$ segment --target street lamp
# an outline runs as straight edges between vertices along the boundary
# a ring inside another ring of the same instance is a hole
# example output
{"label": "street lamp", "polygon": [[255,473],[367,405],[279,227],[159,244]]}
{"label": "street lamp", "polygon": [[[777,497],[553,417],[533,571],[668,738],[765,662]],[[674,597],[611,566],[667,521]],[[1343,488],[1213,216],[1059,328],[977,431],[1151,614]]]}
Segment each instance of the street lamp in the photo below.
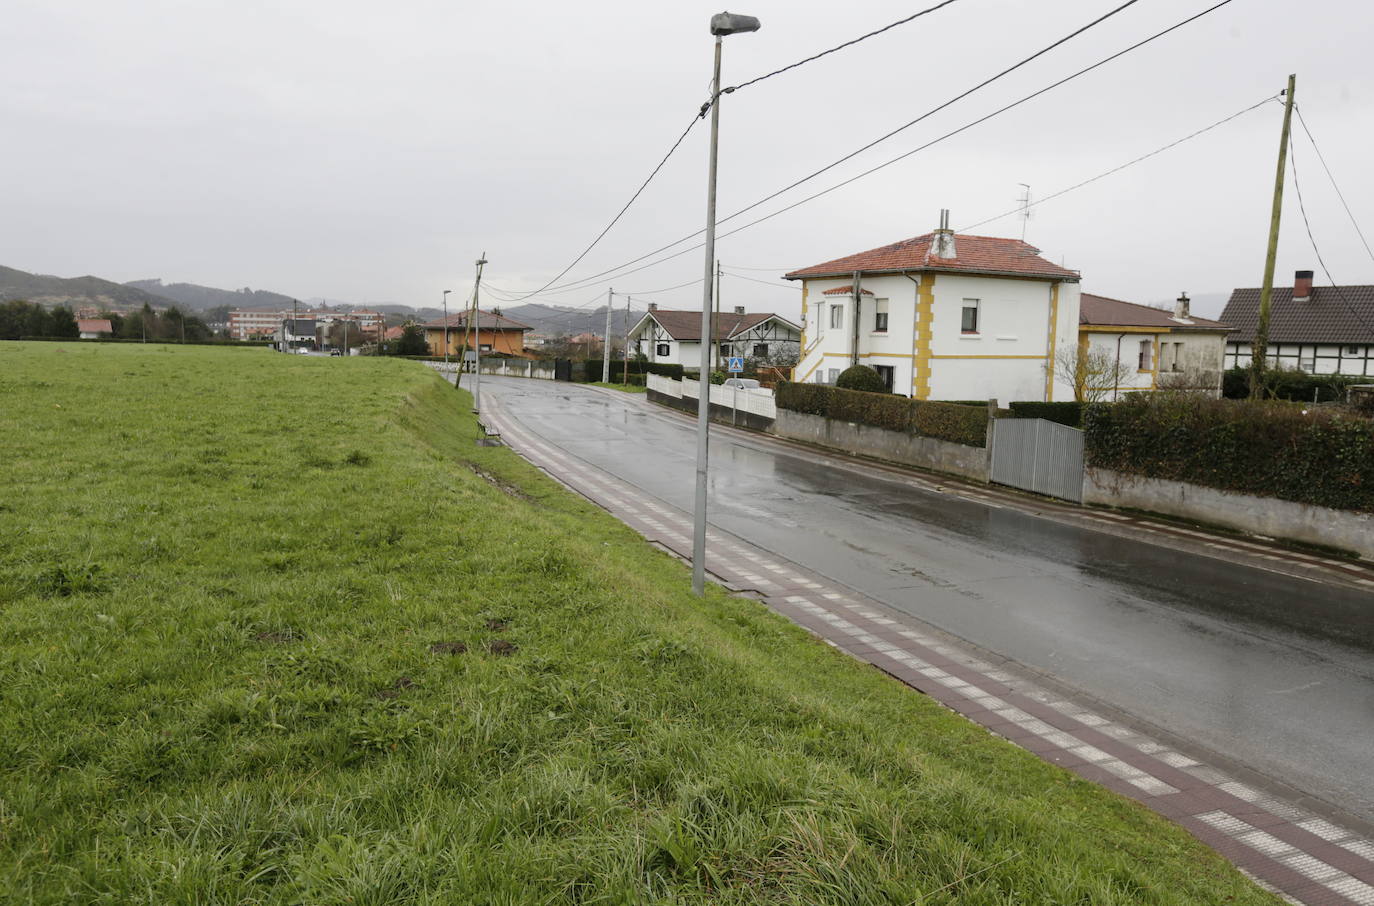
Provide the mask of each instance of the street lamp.
{"label": "street lamp", "polygon": [[449,339],[449,325],[447,307],[447,296],[452,291],[447,289],[443,291],[442,300],[444,327],[443,337],[444,353],[444,371],[447,376],[448,371]]}
{"label": "street lamp", "polygon": [[757,18],[725,12],[712,16],[709,29],[715,37],[714,65],[711,95],[711,124],[707,195],[707,216],[705,246],[705,277],[703,281],[700,381],[698,406],[696,477],[694,522],[692,591],[699,596],[704,594],[705,572],[707,485],[712,319],[712,299],[716,218],[716,198],[719,116],[721,98],[720,83],[722,40],[725,35],[757,31],[761,25]]}

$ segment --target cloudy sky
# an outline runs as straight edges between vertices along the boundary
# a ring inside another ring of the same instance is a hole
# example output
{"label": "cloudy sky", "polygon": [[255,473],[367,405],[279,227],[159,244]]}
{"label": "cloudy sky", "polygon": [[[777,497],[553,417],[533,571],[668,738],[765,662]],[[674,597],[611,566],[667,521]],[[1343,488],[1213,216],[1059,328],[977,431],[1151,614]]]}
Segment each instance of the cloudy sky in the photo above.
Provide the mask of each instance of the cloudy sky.
{"label": "cloudy sky", "polygon": [[[548,282],[597,235],[686,126],[709,93],[712,6],[681,2],[293,2],[289,0],[9,0],[3,20],[0,264],[35,272],[127,280],[151,277],[351,301],[436,305],[443,289],[470,291],[474,259],[485,250],[493,296],[509,301]],[[1362,227],[1374,239],[1374,68],[1369,62],[1374,7],[1355,0],[1235,0],[1203,19],[989,122],[720,242],[725,303],[794,313],[798,292],[778,282],[780,272],[927,232],[945,207],[959,229],[1014,208],[1023,182],[1040,198],[1144,154],[1276,94],[1296,71],[1298,103]],[[811,64],[727,96],[722,107],[720,210],[722,218],[912,119],[1115,7],[1120,0],[958,0],[946,8]],[[1086,290],[1146,302],[1260,283],[1282,107],[1271,102],[1174,149],[1036,208],[1027,224],[1013,216],[977,227],[985,235],[1025,236],[1048,257],[1082,271]],[[845,164],[721,227],[723,232],[901,154],[1205,8],[1210,0],[1142,0],[1082,36]],[[933,5],[865,0],[841,4],[762,0],[736,10],[761,17],[762,31],[725,40],[725,82],[733,85]],[[702,228],[707,129],[699,123],[627,216],[559,286],[609,270]],[[1374,267],[1300,129],[1293,144],[1313,229],[1331,274],[1341,283],[1374,283]],[[670,307],[699,304],[701,275],[700,251],[635,272],[582,282],[539,301],[594,306],[609,286]],[[1289,180],[1276,282],[1316,265]]]}

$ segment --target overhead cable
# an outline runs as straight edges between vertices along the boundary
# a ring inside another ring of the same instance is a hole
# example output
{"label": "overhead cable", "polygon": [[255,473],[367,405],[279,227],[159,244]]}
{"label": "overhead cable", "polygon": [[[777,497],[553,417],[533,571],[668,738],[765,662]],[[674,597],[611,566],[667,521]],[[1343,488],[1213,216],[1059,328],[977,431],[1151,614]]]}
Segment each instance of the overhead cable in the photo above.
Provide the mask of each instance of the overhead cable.
{"label": "overhead cable", "polygon": [[950,5],[958,0],[943,0],[943,1],[888,25],[763,75],[749,80],[738,85],[722,89],[721,93],[726,94],[758,83],[804,65],[910,22]]}
{"label": "overhead cable", "polygon": [[1301,214],[1313,251],[1322,270],[1336,295],[1356,319],[1370,332],[1371,338],[1374,338],[1374,326],[1364,319],[1356,307],[1352,305],[1345,295],[1342,288],[1335,281],[1325,263],[1312,231],[1306,210],[1298,175],[1295,150],[1290,141],[1289,148],[1289,161],[1293,174],[1293,180]]}
{"label": "overhead cable", "polygon": [[1127,162],[1068,187],[1038,199],[1028,204],[1022,204],[1003,213],[960,228],[957,232],[964,232],[1025,211],[1083,187],[1158,155],[1179,145],[1212,130],[1277,99],[1280,95],[1273,95],[1196,131]]}
{"label": "overhead cable", "polygon": [[[1203,17],[1229,4],[1234,0],[1222,0],[1204,10],[1023,97],[900,155],[757,219],[717,236],[718,241],[792,210],[848,185],[955,136],[1068,83]],[[705,243],[699,243],[635,268],[624,269],[643,260],[699,235],[702,230],[599,274],[570,283],[553,291],[580,286],[598,278],[612,275],[617,278],[649,268],[702,248]],[[724,219],[728,220],[749,209],[746,208]]]}
{"label": "overhead cable", "polygon": [[1299,121],[1341,202],[1349,218],[1367,253],[1374,260],[1374,252],[1359,225],[1332,173],[1303,116],[1300,107],[1295,103],[1294,108],[1298,115]]}
{"label": "overhead cable", "polygon": [[[875,139],[815,171],[723,218],[717,219],[717,224],[723,224],[752,210],[805,183],[908,129],[1033,61],[1138,2],[1140,0],[1127,0],[1120,5],[1040,49],[1029,56],[923,113],[919,116]],[[663,252],[704,233],[703,228],[618,266],[587,277],[572,281],[557,289],[590,283],[616,271]],[[1233,0],[1222,0],[1214,9],[1227,4]],[[1168,32],[1160,33],[1140,44],[1145,43]],[[1061,82],[1044,89],[1041,93],[1058,86]],[[1089,70],[1083,70],[1068,79],[1074,78]],[[1099,66],[1116,57],[1110,57],[1098,64]],[[1211,11],[1210,9],[1192,18],[1197,18]],[[1135,48],[1131,47],[1120,53],[1124,54]],[[1173,27],[1175,28],[1187,23],[1190,19]],[[1006,110],[1017,105],[1014,104],[1002,109]],[[988,118],[1004,111],[997,111]],[[980,120],[969,125],[977,125]],[[1021,103],[1031,98],[1024,98]]]}

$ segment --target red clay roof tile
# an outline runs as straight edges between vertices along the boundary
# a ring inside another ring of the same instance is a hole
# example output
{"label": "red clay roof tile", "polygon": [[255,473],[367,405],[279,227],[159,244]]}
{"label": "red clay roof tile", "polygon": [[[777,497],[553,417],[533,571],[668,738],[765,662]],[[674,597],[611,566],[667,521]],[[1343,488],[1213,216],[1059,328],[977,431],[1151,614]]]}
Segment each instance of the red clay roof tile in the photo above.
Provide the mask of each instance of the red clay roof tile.
{"label": "red clay roof tile", "polygon": [[1080,276],[1078,272],[1056,265],[1039,256],[1039,250],[1022,241],[1014,239],[955,234],[955,258],[939,258],[931,255],[933,232],[882,247],[862,252],[791,272],[784,276],[788,279],[848,275],[856,271],[867,272],[932,271],[986,273],[1077,280]]}

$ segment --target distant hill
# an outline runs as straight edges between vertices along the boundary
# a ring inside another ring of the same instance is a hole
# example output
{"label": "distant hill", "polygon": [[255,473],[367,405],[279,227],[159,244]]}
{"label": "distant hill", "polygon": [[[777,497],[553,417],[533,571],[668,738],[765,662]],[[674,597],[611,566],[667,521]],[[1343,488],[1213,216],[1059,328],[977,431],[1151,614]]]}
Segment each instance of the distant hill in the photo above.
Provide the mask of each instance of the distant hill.
{"label": "distant hill", "polygon": [[130,282],[124,285],[173,300],[183,307],[198,311],[204,311],[224,306],[230,309],[251,308],[289,309],[292,304],[292,297],[269,291],[245,288],[238,290],[229,290],[187,283],[176,283],[164,284],[160,278]]}
{"label": "distant hill", "polygon": [[96,307],[114,310],[131,310],[141,308],[145,303],[162,310],[176,303],[172,300],[137,287],[117,283],[92,276],[69,278],[34,274],[0,265],[0,301],[21,299],[47,306],[65,305],[73,308]]}
{"label": "distant hill", "polygon": [[[586,332],[600,335],[605,331],[606,309],[604,305],[596,309],[579,309],[531,303],[512,307],[500,307],[504,316],[534,328],[535,332],[551,336],[573,336]],[[626,311],[622,308],[613,309],[612,320],[612,336],[622,335],[626,329]],[[630,312],[628,320],[631,327],[645,314],[641,310]],[[483,305],[484,310],[491,310],[493,306]]]}

